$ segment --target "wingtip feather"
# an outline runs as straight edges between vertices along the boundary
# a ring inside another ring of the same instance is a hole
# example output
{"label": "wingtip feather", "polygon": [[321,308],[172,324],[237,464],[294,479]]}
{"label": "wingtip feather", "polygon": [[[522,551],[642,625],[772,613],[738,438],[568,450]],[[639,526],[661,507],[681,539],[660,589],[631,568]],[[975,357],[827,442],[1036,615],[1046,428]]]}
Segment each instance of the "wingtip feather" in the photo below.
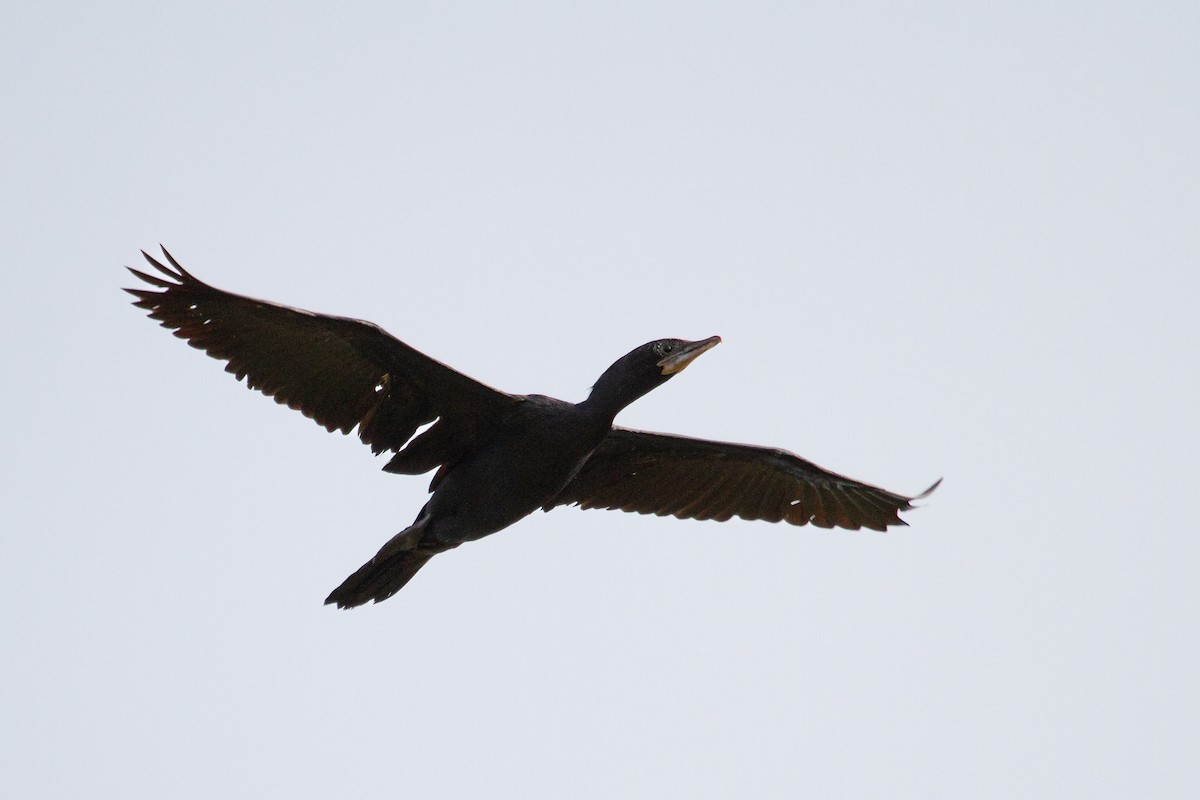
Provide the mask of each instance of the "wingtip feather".
{"label": "wingtip feather", "polygon": [[940,476],[931,486],[921,493],[910,498],[908,498],[912,501],[923,499],[930,495],[939,487],[943,480]]}
{"label": "wingtip feather", "polygon": [[163,254],[170,264],[183,275],[187,277],[191,277],[187,272],[171,254],[161,242],[159,246]]}
{"label": "wingtip feather", "polygon": [[177,280],[181,280],[182,279],[180,275],[172,271],[166,266],[152,256],[145,250],[141,250],[142,255],[151,266],[168,276]]}
{"label": "wingtip feather", "polygon": [[131,267],[126,267],[134,276],[149,284],[160,288],[167,289],[178,286],[178,284],[167,281]]}

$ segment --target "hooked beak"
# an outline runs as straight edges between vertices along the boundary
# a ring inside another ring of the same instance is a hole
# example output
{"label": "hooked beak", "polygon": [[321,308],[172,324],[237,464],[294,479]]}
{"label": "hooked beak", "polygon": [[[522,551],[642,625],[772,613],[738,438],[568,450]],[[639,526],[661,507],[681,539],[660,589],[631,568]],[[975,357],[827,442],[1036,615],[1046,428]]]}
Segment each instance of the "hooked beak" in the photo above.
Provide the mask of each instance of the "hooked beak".
{"label": "hooked beak", "polygon": [[669,355],[657,362],[663,375],[672,375],[681,371],[697,357],[721,342],[721,338],[716,335],[700,341],[686,342]]}

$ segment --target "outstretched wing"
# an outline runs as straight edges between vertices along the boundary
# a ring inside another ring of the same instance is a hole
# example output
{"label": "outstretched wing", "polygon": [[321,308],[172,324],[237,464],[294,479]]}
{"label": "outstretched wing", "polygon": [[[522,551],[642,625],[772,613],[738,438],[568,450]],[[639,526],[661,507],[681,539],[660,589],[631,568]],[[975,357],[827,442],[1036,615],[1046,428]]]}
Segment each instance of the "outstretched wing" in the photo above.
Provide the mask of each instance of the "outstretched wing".
{"label": "outstretched wing", "polygon": [[331,431],[351,432],[357,425],[359,437],[376,452],[401,449],[421,425],[440,420],[416,441],[436,431],[440,462],[471,442],[519,398],[488,387],[411,348],[370,322],[324,315],[229,293],[205,284],[188,272],[163,248],[169,267],[142,251],[147,261],[165,278],[130,268],[131,273],[157,289],[126,289],[138,299],[133,303],[190,344],[227,363],[226,370],[251,387],[302,413]]}
{"label": "outstretched wing", "polygon": [[551,505],[576,504],[585,509],[602,508],[682,518],[726,520],[734,516],[749,520],[786,521],[794,525],[812,524],[823,528],[840,527],[855,530],[863,527],[883,531],[890,525],[905,525],[897,513],[911,508],[911,502],[933,492],[940,480],[919,496],[905,497],[828,471],[783,450],[616,428],[611,432]]}

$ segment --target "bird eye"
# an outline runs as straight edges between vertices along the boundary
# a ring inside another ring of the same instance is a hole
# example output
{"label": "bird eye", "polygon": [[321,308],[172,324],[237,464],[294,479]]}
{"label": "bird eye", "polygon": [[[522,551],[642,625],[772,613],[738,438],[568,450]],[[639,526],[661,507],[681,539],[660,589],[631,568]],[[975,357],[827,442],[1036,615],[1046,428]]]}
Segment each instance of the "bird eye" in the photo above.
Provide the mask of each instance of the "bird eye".
{"label": "bird eye", "polygon": [[672,352],[674,348],[674,345],[670,343],[664,343],[661,349],[664,354]]}

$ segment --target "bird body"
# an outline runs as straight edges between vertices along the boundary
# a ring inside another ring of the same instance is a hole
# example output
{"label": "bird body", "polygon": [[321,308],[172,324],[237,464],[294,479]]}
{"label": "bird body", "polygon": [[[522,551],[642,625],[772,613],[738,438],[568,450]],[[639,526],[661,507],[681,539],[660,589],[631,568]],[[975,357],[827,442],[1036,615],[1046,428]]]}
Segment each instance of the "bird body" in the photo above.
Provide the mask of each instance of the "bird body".
{"label": "bird body", "polygon": [[[575,476],[612,425],[578,405],[539,395],[523,396],[486,441],[454,463],[454,467],[434,479],[433,494],[411,526],[398,534],[370,561],[332,592],[327,600],[347,608],[372,599],[379,601],[397,592],[434,555],[502,530],[550,503]],[[538,458],[526,457],[535,452]]]}
{"label": "bird body", "polygon": [[438,483],[426,508],[433,521],[426,533],[439,542],[453,546],[499,531],[552,501],[577,473],[611,428],[611,424],[575,404],[539,395],[529,395],[513,408],[508,417],[501,422],[491,439],[456,463]]}
{"label": "bird body", "polygon": [[170,267],[142,253],[165,278],[130,269],[137,277],[159,290],[129,289],[137,305],[189,343],[228,363],[225,370],[331,430],[354,431],[375,453],[394,452],[384,470],[404,475],[434,471],[430,498],[412,523],[331,593],[325,602],[348,608],[388,598],[401,589],[434,555],[506,528],[536,510],[571,504],[697,519],[725,520],[732,516],[831,527],[884,529],[904,524],[897,514],[916,500],[838,475],[782,450],[637,431],[612,425],[619,411],[668,380],[721,340],[716,336],[697,341],[664,339],[643,344],[616,361],[600,376],[587,399],[576,404],[540,395],[513,395],[490,388],[418,352],[371,323],[305,311],[225,292],[197,280],[163,250]]}

